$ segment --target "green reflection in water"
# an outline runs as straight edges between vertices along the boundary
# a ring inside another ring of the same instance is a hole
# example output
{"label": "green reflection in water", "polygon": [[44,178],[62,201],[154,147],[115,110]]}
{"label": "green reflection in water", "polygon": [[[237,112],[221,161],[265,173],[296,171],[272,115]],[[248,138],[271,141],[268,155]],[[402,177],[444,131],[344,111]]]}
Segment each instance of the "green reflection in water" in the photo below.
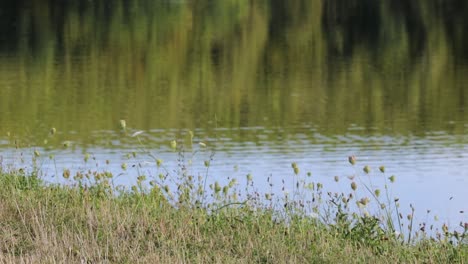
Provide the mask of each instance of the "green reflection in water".
{"label": "green reflection in water", "polygon": [[[468,34],[463,33],[468,25],[468,5],[463,1],[391,1],[387,2],[338,0],[270,1],[121,1],[51,1],[2,3],[0,25],[3,32],[0,48],[0,135],[11,132],[13,137],[28,138],[34,143],[42,142],[52,126],[58,128],[57,143],[65,140],[79,140],[86,144],[101,144],[94,131],[118,130],[119,120],[126,119],[128,127],[139,129],[203,129],[211,137],[215,128],[261,127],[274,133],[265,140],[273,142],[290,133],[302,133],[313,138],[312,127],[324,135],[342,135],[357,127],[352,133],[365,136],[372,134],[423,134],[433,131],[442,131],[456,135],[464,134],[468,119],[466,87],[468,54]],[[225,135],[239,141],[256,141],[257,130],[236,130]]]}

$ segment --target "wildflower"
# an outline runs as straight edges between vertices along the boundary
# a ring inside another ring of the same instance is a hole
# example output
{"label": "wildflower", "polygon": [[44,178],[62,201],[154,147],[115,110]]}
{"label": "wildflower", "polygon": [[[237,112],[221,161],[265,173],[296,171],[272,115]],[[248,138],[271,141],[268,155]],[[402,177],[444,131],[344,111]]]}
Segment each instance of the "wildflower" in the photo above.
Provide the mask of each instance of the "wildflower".
{"label": "wildflower", "polygon": [[377,197],[381,196],[380,195],[380,190],[378,189],[377,188],[374,192],[374,193],[376,196]]}
{"label": "wildflower", "polygon": [[63,178],[68,179],[70,176],[70,170],[66,169],[67,170],[64,170],[63,174]]}
{"label": "wildflower", "polygon": [[170,147],[175,150],[177,146],[177,142],[174,140],[173,139],[170,143]]}
{"label": "wildflower", "polygon": [[237,182],[237,180],[236,179],[232,179],[229,183],[228,185],[230,188],[234,187]]}
{"label": "wildflower", "polygon": [[120,120],[120,126],[122,130],[125,130],[126,128],[126,121],[124,120]]}
{"label": "wildflower", "polygon": [[214,189],[215,193],[219,193],[221,191],[221,187],[218,182],[215,182],[215,184]]}
{"label": "wildflower", "polygon": [[294,174],[297,175],[299,174],[299,168],[298,167],[294,167],[293,170],[294,170]]}
{"label": "wildflower", "polygon": [[442,226],[442,231],[443,229],[444,233],[448,233],[448,226],[444,223]]}
{"label": "wildflower", "polygon": [[246,177],[248,182],[252,181],[253,178],[251,174],[247,174]]}
{"label": "wildflower", "polygon": [[370,173],[370,168],[367,164],[363,169],[363,170],[366,174]]}
{"label": "wildflower", "polygon": [[383,174],[385,171],[385,167],[384,166],[380,166],[379,169]]}
{"label": "wildflower", "polygon": [[145,175],[141,175],[137,177],[137,181],[140,182],[145,181],[146,180],[146,176]]}
{"label": "wildflower", "polygon": [[370,199],[366,197],[364,199],[363,197],[360,201],[359,199],[359,203],[365,206],[370,202]]}

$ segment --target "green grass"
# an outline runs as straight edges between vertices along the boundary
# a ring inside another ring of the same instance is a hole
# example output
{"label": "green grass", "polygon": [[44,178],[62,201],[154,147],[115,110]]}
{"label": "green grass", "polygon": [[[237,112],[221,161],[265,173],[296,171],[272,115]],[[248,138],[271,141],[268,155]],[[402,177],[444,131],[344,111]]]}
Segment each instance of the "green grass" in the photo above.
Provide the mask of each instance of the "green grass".
{"label": "green grass", "polygon": [[334,224],[327,224],[322,220],[295,211],[299,206],[291,201],[281,218],[276,210],[248,200],[236,203],[222,199],[209,202],[209,206],[198,206],[193,201],[173,202],[164,190],[156,185],[144,192],[137,188],[117,194],[108,185],[100,183],[90,186],[76,184],[69,186],[44,184],[40,178],[26,175],[18,171],[0,172],[0,262],[69,263],[290,263],[468,263],[468,247],[465,239],[453,244],[453,239],[422,237],[409,243],[389,233],[376,217],[334,211]]}

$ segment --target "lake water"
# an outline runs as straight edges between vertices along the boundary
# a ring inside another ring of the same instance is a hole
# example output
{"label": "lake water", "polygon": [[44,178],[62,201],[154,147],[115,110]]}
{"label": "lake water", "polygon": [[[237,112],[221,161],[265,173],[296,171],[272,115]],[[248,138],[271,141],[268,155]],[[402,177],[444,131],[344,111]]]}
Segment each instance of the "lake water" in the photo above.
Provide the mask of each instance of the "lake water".
{"label": "lake water", "polygon": [[[176,140],[190,151],[187,131],[194,131],[193,150],[198,151],[191,166],[192,174],[205,174],[204,162],[214,153],[209,174],[216,179],[243,178],[250,172],[261,190],[269,188],[266,181],[270,176],[276,185],[288,185],[293,174],[290,163],[297,162],[303,175],[310,171],[313,179],[325,183],[325,189],[337,190],[332,177],[340,175],[344,186],[346,177],[362,172],[363,165],[370,165],[377,182],[390,175],[397,175],[391,191],[401,199],[402,207],[408,209],[412,203],[422,218],[429,209],[453,226],[468,221],[468,34],[468,3],[464,1],[342,1],[338,0],[258,1],[111,1],[50,1],[21,1],[0,3],[0,153],[4,165],[30,166],[34,149],[41,152],[40,164],[49,180],[57,181],[65,167],[78,170],[100,165],[119,174],[121,183],[129,185],[135,182],[137,171],[132,165],[145,164],[140,170],[152,175],[158,173],[145,150],[162,159],[171,171],[177,169],[177,154],[170,149],[170,141]],[[349,155],[356,155],[359,164],[354,169],[347,161]],[[127,120],[127,135],[121,134],[119,120]],[[82,156],[88,152],[96,161],[85,163]],[[379,165],[386,165],[385,177],[378,172]],[[128,163],[130,169],[122,173],[121,163]],[[52,126],[58,130],[55,136],[48,134]],[[137,137],[128,136],[137,131],[145,131]],[[70,142],[70,148],[63,148],[63,142]],[[199,147],[198,142],[207,143],[207,148]],[[49,154],[55,154],[55,160],[46,159]],[[126,157],[134,152],[138,155],[132,159]]]}

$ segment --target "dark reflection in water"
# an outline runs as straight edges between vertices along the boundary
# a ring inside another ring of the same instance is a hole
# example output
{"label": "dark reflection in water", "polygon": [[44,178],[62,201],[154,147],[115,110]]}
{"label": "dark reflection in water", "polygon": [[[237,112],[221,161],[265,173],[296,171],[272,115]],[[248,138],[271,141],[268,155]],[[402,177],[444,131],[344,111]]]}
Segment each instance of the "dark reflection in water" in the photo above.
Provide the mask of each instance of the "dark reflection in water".
{"label": "dark reflection in water", "polygon": [[54,126],[65,132],[74,131],[77,139],[88,141],[92,131],[114,129],[116,120],[127,119],[133,127],[144,129],[161,128],[203,128],[209,131],[215,127],[282,127],[293,133],[297,127],[316,125],[324,134],[344,134],[352,124],[365,128],[362,133],[399,134],[424,134],[429,131],[445,131],[450,134],[464,134],[467,121],[465,88],[467,53],[467,4],[463,1],[343,1],[271,1],[222,2],[202,1],[187,2],[173,1],[15,1],[0,3],[1,104],[0,111],[1,132],[11,131],[20,136],[36,136],[35,132]]}

